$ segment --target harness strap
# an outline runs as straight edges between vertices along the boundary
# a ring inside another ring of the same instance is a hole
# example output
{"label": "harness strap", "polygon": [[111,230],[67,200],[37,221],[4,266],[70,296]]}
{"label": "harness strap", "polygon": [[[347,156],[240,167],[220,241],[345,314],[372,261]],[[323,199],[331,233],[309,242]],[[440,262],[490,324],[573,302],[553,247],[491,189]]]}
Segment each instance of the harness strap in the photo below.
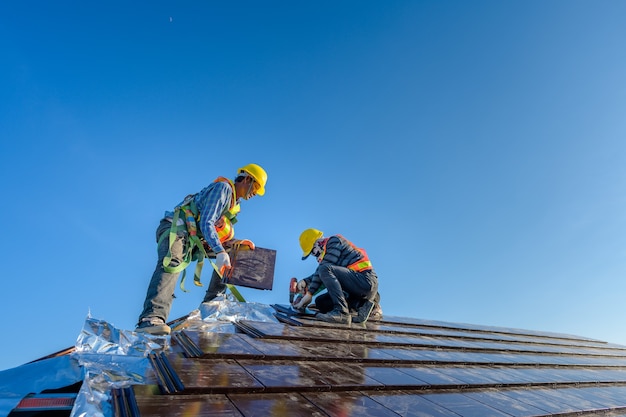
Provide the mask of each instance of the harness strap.
{"label": "harness strap", "polygon": [[[189,195],[185,200],[182,205],[175,208],[172,220],[172,225],[168,234],[169,240],[168,252],[163,261],[163,267],[166,272],[173,273],[182,272],[179,286],[183,292],[189,292],[184,286],[186,275],[186,269],[192,261],[194,248],[198,249],[196,253],[196,267],[194,273],[194,285],[202,287],[201,278],[201,274],[204,264],[204,258],[208,259],[213,268],[221,279],[224,279],[217,266],[208,256],[199,236],[196,219],[198,215],[198,209],[193,199],[193,195]],[[187,229],[189,242],[183,249],[183,258],[180,264],[176,266],[170,266],[172,261],[171,249],[177,237],[177,232],[184,229]],[[234,200],[234,184],[226,178],[220,177],[216,181],[224,181],[228,183],[233,190],[233,201],[228,211],[229,216],[229,220],[234,220],[239,210],[239,205]],[[233,284],[226,283],[227,287],[238,301],[245,302],[245,300]],[[184,225],[177,226],[181,211],[183,211],[185,220]],[[160,237],[156,248],[161,244],[166,235],[164,232]]]}
{"label": "harness strap", "polygon": [[[175,210],[170,229],[168,236],[169,236],[169,242],[168,251],[167,255],[163,258],[163,267],[166,272],[173,273],[179,272],[184,270],[188,266],[191,261],[191,252],[190,248],[183,248],[183,258],[180,264],[174,267],[170,266],[172,260],[171,249],[176,239],[179,228],[177,225],[179,217],[180,211],[178,207]],[[158,244],[160,244],[165,237],[165,233],[163,233],[160,238]]]}
{"label": "harness strap", "polygon": [[[222,281],[230,291],[233,296],[240,302],[245,302],[244,298],[238,290],[233,284],[229,284],[228,282],[232,277],[233,271],[236,266],[237,262],[237,255],[242,246],[240,242],[236,242],[233,246],[233,250],[231,252],[231,268],[227,269],[222,275],[217,269],[217,265],[213,264],[214,268],[222,280]],[[243,247],[248,248],[248,245]]]}
{"label": "harness strap", "polygon": [[[183,292],[189,292],[184,288],[184,283],[186,276],[186,269],[193,260],[193,252],[196,247],[198,249],[196,253],[197,258],[197,262],[194,274],[194,284],[197,286],[202,286],[201,279],[201,274],[204,263],[204,259],[208,256],[197,233],[197,226],[194,212],[198,211],[192,200],[189,204],[181,207],[176,207],[172,221],[172,225],[169,232],[169,243],[168,252],[163,261],[163,267],[166,272],[173,273],[182,272],[180,287]],[[171,249],[177,237],[177,232],[183,228],[187,229],[189,242],[183,249],[183,258],[180,264],[176,266],[171,266],[172,258]],[[185,225],[177,226],[181,211],[185,214]],[[165,237],[163,233],[159,240],[159,245]]]}
{"label": "harness strap", "polygon": [[[245,298],[244,298],[235,286],[231,284],[225,283],[226,286],[231,293],[235,298],[237,301],[242,302],[246,302]],[[220,278],[224,280],[225,275],[227,278],[232,272],[229,273],[227,270],[224,274],[220,273],[220,272],[216,264],[210,259],[209,260],[213,268]]]}
{"label": "harness strap", "polygon": [[[164,258],[163,263],[164,270],[171,273],[182,272],[179,286],[183,292],[189,292],[184,285],[186,274],[186,269],[192,260],[192,253],[194,245],[199,248],[198,259],[194,275],[194,284],[197,286],[202,286],[200,279],[201,272],[204,264],[204,258],[209,259],[210,264],[221,279],[224,280],[224,275],[229,276],[228,272],[223,275],[219,270],[216,264],[208,257],[204,248],[200,240],[196,234],[195,239],[190,238],[190,243],[184,253],[182,262],[177,267],[170,267],[172,257],[171,254],[171,248],[179,230],[185,229],[184,225],[176,226],[179,216],[179,210],[177,209],[174,214],[172,225],[168,234],[163,233],[159,239],[157,248],[168,235],[170,243],[167,256]],[[240,302],[246,302],[245,299],[234,285],[225,283],[227,288],[235,298]]]}

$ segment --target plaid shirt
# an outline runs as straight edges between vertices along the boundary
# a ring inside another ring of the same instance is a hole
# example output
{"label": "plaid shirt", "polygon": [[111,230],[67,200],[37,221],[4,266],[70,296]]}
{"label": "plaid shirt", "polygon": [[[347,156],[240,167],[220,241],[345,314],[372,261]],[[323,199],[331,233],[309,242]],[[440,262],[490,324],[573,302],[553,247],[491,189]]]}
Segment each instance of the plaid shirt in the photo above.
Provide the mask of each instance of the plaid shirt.
{"label": "plaid shirt", "polygon": [[[224,250],[216,232],[215,224],[231,206],[232,199],[235,197],[230,186],[224,182],[218,181],[210,184],[194,196],[194,200],[199,212],[199,220],[198,224],[199,230],[211,249],[216,253]],[[165,217],[171,219],[174,213],[166,210]],[[183,204],[184,201],[178,204]]]}

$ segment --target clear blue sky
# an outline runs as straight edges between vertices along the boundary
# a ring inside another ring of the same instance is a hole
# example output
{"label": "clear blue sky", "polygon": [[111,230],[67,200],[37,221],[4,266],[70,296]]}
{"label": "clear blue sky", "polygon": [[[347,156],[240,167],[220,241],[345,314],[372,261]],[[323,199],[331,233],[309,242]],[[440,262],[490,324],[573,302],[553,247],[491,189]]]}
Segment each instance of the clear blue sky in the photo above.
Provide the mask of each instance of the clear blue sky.
{"label": "clear blue sky", "polygon": [[[251,239],[259,246],[278,250],[273,292],[241,289],[247,300],[265,303],[287,303],[289,277],[303,277],[315,270],[315,260],[301,261],[298,237],[303,228],[316,227],[329,234],[340,233],[368,251],[378,273],[384,314],[568,333],[626,345],[624,310],[626,265],[626,1],[246,1],[54,2],[25,0],[0,4],[0,140],[2,197],[2,301],[0,305],[0,369],[10,368],[73,345],[88,313],[123,329],[133,329],[156,261],[154,231],[163,212],[220,175],[232,177],[239,166],[252,162],[265,166],[269,176],[266,195],[243,203],[236,236]],[[190,285],[191,293],[178,292],[170,318],[181,316],[198,307],[205,290]]]}

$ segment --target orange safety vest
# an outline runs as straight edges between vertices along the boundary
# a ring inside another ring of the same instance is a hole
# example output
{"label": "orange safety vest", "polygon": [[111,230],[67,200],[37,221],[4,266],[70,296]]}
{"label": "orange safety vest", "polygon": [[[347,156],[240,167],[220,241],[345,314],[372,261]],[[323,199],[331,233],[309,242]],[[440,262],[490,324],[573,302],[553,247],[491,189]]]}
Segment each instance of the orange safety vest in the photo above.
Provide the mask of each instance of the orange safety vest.
{"label": "orange safety vest", "polygon": [[219,177],[213,182],[225,182],[231,187],[233,194],[231,205],[224,215],[216,222],[215,227],[221,244],[234,238],[235,233],[234,228],[234,223],[236,223],[236,217],[240,210],[240,205],[236,203],[236,193],[234,183],[228,179],[223,177]]}
{"label": "orange safety vest", "polygon": [[[347,268],[356,272],[362,272],[373,269],[372,264],[365,250],[357,247],[351,242],[341,235],[335,235],[343,239],[355,250],[359,252],[362,256],[362,258],[355,262],[347,266]],[[323,246],[322,250],[322,254],[320,255],[320,259],[323,259],[326,251],[326,246],[329,239],[326,239]]]}

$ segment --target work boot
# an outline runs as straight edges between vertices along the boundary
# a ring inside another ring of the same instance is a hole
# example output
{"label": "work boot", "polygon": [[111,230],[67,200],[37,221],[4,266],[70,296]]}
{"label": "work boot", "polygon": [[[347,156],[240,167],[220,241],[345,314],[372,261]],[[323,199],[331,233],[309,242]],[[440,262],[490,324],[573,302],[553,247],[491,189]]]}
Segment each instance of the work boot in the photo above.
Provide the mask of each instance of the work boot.
{"label": "work boot", "polygon": [[383,316],[383,312],[382,309],[379,304],[376,304],[372,310],[370,314],[369,321],[378,321],[382,320]]}
{"label": "work boot", "polygon": [[374,306],[374,304],[372,301],[366,300],[362,306],[357,309],[357,315],[351,320],[355,323],[365,323],[368,319],[369,318]]}
{"label": "work boot", "polygon": [[333,310],[327,313],[320,313],[316,314],[315,318],[322,321],[331,323],[346,324],[350,325],[352,321],[352,318],[350,314],[342,312],[338,310]]}
{"label": "work boot", "polygon": [[161,336],[170,335],[171,329],[161,318],[155,317],[149,317],[141,320],[141,321],[134,331],[139,332],[147,333],[152,335]]}

